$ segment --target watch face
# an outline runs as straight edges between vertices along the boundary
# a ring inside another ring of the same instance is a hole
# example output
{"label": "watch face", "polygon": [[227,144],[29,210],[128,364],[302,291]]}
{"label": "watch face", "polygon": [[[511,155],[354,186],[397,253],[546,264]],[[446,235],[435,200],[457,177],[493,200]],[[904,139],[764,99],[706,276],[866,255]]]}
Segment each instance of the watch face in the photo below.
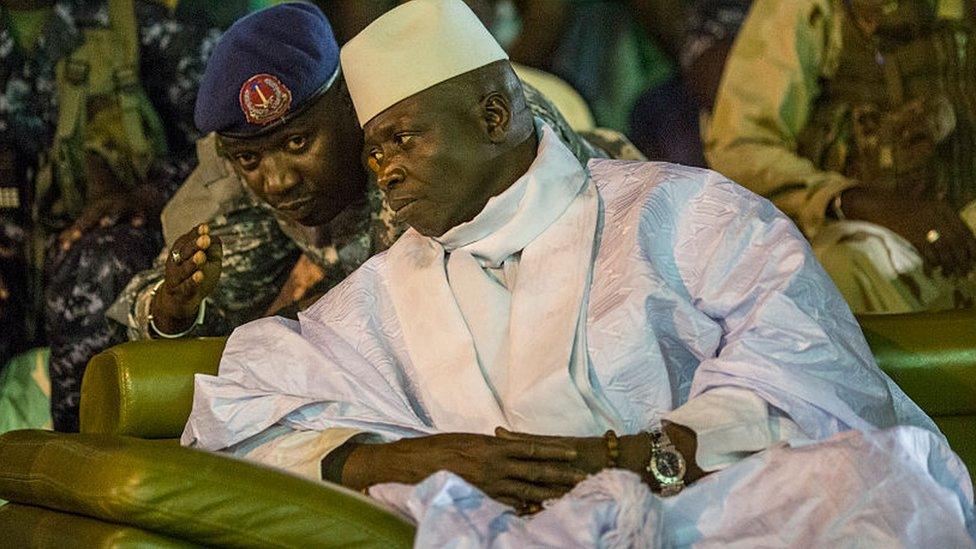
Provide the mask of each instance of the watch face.
{"label": "watch face", "polygon": [[673,450],[665,449],[654,458],[652,465],[655,471],[660,477],[677,480],[683,478],[685,471],[685,464],[681,455]]}

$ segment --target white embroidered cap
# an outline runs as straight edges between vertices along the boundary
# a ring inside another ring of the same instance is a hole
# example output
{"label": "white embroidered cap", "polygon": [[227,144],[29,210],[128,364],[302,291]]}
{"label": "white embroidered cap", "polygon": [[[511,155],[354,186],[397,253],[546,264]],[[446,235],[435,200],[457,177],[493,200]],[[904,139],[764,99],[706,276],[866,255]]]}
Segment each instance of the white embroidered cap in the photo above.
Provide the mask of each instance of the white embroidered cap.
{"label": "white embroidered cap", "polygon": [[508,59],[507,54],[462,0],[411,0],[378,18],[344,46],[340,54],[342,69],[361,126],[383,111],[402,100],[446,80],[497,61]]}

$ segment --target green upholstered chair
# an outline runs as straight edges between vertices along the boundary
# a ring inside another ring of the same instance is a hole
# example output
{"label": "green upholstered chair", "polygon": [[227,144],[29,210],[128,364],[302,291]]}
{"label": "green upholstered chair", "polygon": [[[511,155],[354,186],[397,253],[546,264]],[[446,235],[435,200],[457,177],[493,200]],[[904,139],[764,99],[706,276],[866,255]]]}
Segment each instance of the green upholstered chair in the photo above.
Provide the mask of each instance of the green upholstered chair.
{"label": "green upholstered chair", "polygon": [[[414,529],[397,515],[361,496],[334,485],[313,482],[233,458],[182,448],[176,444],[191,407],[193,373],[216,374],[224,339],[191,340],[134,342],[117,346],[95,357],[88,366],[82,389],[81,435],[62,435],[37,431],[19,431],[0,436],[0,497],[14,502],[0,509],[0,532],[17,539],[36,539],[35,546],[61,546],[69,539],[77,546],[268,546],[407,546],[411,541]],[[860,317],[863,330],[882,368],[933,417],[972,472],[976,472],[976,312],[960,312]]]}
{"label": "green upholstered chair", "polygon": [[10,546],[55,547],[411,547],[415,527],[395,513],[360,494],[332,484],[311,481],[232,457],[179,447],[178,440],[191,407],[194,373],[216,373],[225,339],[130,342],[105,351],[90,362],[82,386],[81,434],[62,434],[31,430],[13,431],[0,436],[0,498],[12,502],[0,508],[0,547]]}
{"label": "green upholstered chair", "polygon": [[863,332],[879,365],[935,422],[945,435],[954,451],[963,459],[976,483],[976,311],[967,310],[933,313],[920,313],[889,315],[867,315],[859,317]]}
{"label": "green upholstered chair", "polygon": [[[79,541],[137,537],[139,530],[168,541],[215,547],[410,547],[415,529],[406,521],[362,495],[334,485],[315,482],[226,456],[184,448],[170,440],[148,440],[114,435],[58,434],[45,431],[24,430],[8,432],[0,437],[0,495],[15,504],[14,511],[0,506],[0,547],[5,536],[30,536],[29,530],[37,530],[62,547],[89,546]],[[72,530],[59,530],[66,517],[77,519]],[[59,513],[48,517],[39,510],[43,508]]]}

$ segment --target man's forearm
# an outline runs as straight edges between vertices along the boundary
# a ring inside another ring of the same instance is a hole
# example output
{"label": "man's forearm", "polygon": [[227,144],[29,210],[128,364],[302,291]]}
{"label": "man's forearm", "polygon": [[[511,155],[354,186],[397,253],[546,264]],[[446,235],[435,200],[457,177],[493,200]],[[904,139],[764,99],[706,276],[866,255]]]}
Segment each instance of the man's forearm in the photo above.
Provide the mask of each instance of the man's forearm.
{"label": "man's forearm", "polygon": [[107,314],[110,318],[126,326],[129,339],[134,340],[151,339],[153,335],[149,333],[148,319],[152,288],[163,278],[162,269],[155,266],[150,269],[139,273],[130,281],[109,310]]}
{"label": "man's forearm", "polygon": [[331,455],[323,460],[323,478],[335,482],[352,489],[359,490],[367,488],[373,485],[388,482],[396,482],[412,484],[419,482],[436,471],[416,471],[413,466],[414,461],[407,456],[398,456],[394,443],[368,444],[364,443],[348,442],[335,451],[336,456]]}

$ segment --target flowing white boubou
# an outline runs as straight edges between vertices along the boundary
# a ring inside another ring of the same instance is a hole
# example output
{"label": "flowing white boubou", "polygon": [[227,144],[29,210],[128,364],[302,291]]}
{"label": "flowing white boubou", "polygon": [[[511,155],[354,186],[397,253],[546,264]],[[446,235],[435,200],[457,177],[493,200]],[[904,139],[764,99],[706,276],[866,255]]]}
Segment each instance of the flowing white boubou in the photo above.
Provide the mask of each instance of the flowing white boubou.
{"label": "flowing white boubou", "polygon": [[389,270],[397,275],[390,289],[397,315],[404,320],[403,333],[408,353],[416,369],[420,390],[435,424],[443,430],[492,432],[499,425],[519,431],[582,436],[598,434],[614,421],[606,406],[599,402],[589,382],[585,319],[599,213],[599,195],[585,170],[548,127],[537,121],[541,136],[537,156],[526,174],[500,195],[493,197],[475,218],[450,230],[439,238],[427,238],[411,229],[389,250]]}

